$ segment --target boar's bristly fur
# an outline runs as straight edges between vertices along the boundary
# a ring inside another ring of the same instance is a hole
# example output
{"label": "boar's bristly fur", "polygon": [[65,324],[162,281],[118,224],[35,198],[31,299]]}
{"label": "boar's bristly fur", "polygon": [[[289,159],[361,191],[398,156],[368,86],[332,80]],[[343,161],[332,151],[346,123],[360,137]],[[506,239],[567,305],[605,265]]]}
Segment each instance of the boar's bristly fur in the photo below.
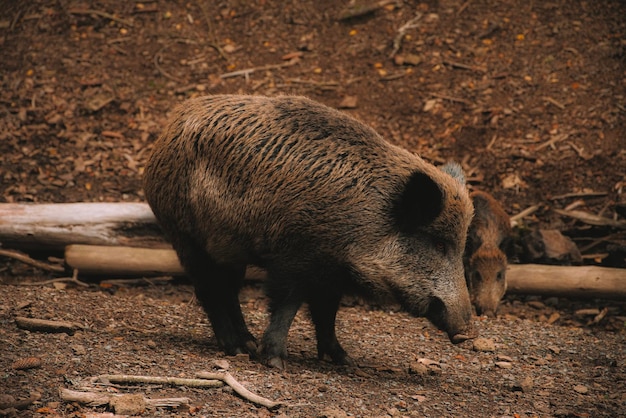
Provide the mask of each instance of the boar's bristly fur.
{"label": "boar's bristly fur", "polygon": [[[463,273],[462,255],[473,210],[460,169],[452,163],[439,170],[408,151],[388,143],[371,128],[345,114],[302,97],[277,97],[218,95],[191,99],[177,108],[169,125],[156,143],[145,169],[145,193],[148,201],[195,286],[197,296],[207,313],[219,345],[228,353],[257,353],[270,365],[282,367],[288,330],[300,305],[307,303],[316,330],[318,355],[342,364],[351,362],[335,336],[335,317],[342,294],[350,292],[399,301],[410,314],[427,317],[457,342],[470,332],[471,307]],[[270,322],[259,345],[247,329],[237,297],[248,263],[267,269],[266,291],[269,299]]]}
{"label": "boar's bristly fur", "polygon": [[507,289],[506,275],[507,261],[506,250],[510,240],[511,233],[510,218],[498,201],[489,194],[481,191],[475,191],[470,196],[473,201],[475,214],[469,229],[465,257],[465,272],[471,300],[478,315],[495,316],[499,304]]}

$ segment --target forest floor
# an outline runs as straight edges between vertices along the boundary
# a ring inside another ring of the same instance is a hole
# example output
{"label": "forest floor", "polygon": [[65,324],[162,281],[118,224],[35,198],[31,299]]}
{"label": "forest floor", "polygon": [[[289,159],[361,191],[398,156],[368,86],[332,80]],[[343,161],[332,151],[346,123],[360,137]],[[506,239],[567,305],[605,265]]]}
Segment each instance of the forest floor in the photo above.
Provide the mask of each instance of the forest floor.
{"label": "forest floor", "polygon": [[[0,202],[142,202],[141,177],[146,159],[173,106],[190,97],[215,93],[300,94],[338,108],[369,124],[389,140],[438,165],[452,159],[463,163],[471,188],[489,191],[501,201],[511,216],[536,205],[536,211],[519,221],[521,230],[556,229],[573,239],[582,253],[582,263],[624,268],[625,230],[613,225],[593,225],[563,213],[574,209],[618,223],[626,216],[626,2],[613,0],[526,2],[510,0],[381,1],[368,13],[347,18],[349,1],[195,0],[191,1],[37,0],[22,2],[2,0],[0,18]],[[58,389],[92,388],[109,393],[143,393],[147,398],[189,397],[190,406],[146,408],[143,416],[328,417],[362,416],[626,417],[626,307],[624,301],[506,296],[496,319],[474,318],[477,329],[494,346],[483,352],[470,341],[455,346],[424,320],[412,318],[392,307],[374,306],[348,299],[338,314],[338,334],[359,367],[339,367],[316,360],[314,333],[305,312],[300,313],[290,331],[288,369],[272,370],[245,357],[227,357],[218,350],[209,324],[186,281],[146,282],[145,286],[91,282],[89,287],[64,284],[27,286],[56,276],[3,257],[0,262],[0,415],[48,417],[109,417],[111,409],[62,400]],[[95,384],[92,377],[110,373],[193,378],[200,371],[225,368],[250,391],[284,404],[272,411],[238,397],[229,387],[205,389],[165,385]],[[254,282],[242,294],[242,304],[253,334],[260,335],[267,321],[266,300]],[[71,321],[79,328],[73,333],[30,332],[16,326],[16,316]],[[33,402],[13,411],[10,400],[32,397]]]}

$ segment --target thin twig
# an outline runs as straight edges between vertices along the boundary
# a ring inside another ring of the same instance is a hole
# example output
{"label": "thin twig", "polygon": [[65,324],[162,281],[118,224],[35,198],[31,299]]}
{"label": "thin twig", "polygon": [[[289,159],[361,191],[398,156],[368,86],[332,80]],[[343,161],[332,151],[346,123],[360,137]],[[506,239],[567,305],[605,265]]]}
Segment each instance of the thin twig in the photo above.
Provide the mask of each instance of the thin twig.
{"label": "thin twig", "polygon": [[566,109],[565,108],[565,105],[564,105],[551,97],[547,96],[544,96],[543,99],[544,100],[552,104],[562,110]]}
{"label": "thin twig", "polygon": [[423,14],[418,12],[414,18],[410,20],[398,29],[397,33],[398,32],[393,41],[393,48],[391,53],[389,57],[392,58],[397,54],[401,47],[402,41],[407,32],[410,30],[418,27],[418,21],[422,18]]}
{"label": "thin twig", "polygon": [[605,192],[571,192],[573,193],[568,193],[551,197],[550,200],[558,200],[570,198],[589,198],[602,197],[607,195],[609,193]]}
{"label": "thin twig", "polygon": [[208,38],[209,42],[208,45],[217,51],[220,56],[225,60],[227,60],[226,54],[224,52],[222,48],[218,45],[212,23],[210,15],[206,7],[206,5],[202,0],[198,0],[197,3],[203,14],[208,28]]}
{"label": "thin twig", "polygon": [[448,65],[454,68],[464,69],[467,70],[483,73],[484,73],[488,70],[486,68],[477,66],[470,65],[457,62],[448,60],[443,60],[443,64]]}
{"label": "thin twig", "polygon": [[41,281],[22,283],[19,284],[22,286],[41,286],[50,284],[68,282],[73,283],[77,285],[85,287],[89,287],[89,284],[78,280],[78,269],[74,269],[72,277],[67,277],[52,279]]}
{"label": "thin twig", "polygon": [[587,224],[598,226],[608,226],[617,228],[626,229],[626,221],[619,220],[615,220],[590,213],[582,211],[574,210],[567,211],[558,209],[554,209],[555,212],[561,215],[573,218]]}
{"label": "thin twig", "polygon": [[294,58],[284,63],[278,64],[272,64],[258,67],[254,67],[240,70],[222,74],[220,77],[222,79],[235,77],[240,76],[248,77],[252,73],[259,71],[262,71],[274,69],[278,69],[292,66],[299,62],[299,58]]}
{"label": "thin twig", "polygon": [[51,333],[65,333],[69,335],[73,335],[77,329],[81,329],[81,326],[75,323],[66,321],[58,321],[21,317],[16,317],[15,320],[18,327],[24,329],[31,331],[37,331]]}
{"label": "thin twig", "polygon": [[535,212],[539,209],[539,205],[534,205],[529,207],[515,215],[511,216],[510,219],[511,226],[513,226],[517,225],[517,222],[525,217],[529,216]]}
{"label": "thin twig", "polygon": [[221,380],[233,389],[238,394],[245,399],[259,405],[264,406],[269,409],[273,409],[283,404],[282,403],[273,401],[255,394],[248,390],[242,385],[228,372],[213,373],[207,372],[198,372],[197,376],[204,379],[212,379]]}
{"label": "thin twig", "polygon": [[368,2],[360,1],[355,4],[351,4],[342,10],[337,16],[337,20],[341,21],[363,16],[372,13],[381,8],[387,5],[396,1],[397,0],[381,0],[373,2],[369,1]]}
{"label": "thin twig", "polygon": [[131,27],[134,25],[132,21],[125,19],[119,18],[113,15],[99,10],[91,9],[71,9],[68,12],[71,14],[86,15],[94,15],[102,17]]}
{"label": "thin twig", "polygon": [[562,134],[554,136],[554,137],[540,145],[535,148],[536,152],[548,146],[553,147],[555,143],[559,142],[568,138],[570,134],[564,133],[566,134]]}
{"label": "thin twig", "polygon": [[466,2],[461,5],[457,11],[456,15],[457,17],[468,7],[472,0],[467,0]]}
{"label": "thin twig", "polygon": [[3,256],[15,259],[22,262],[47,271],[57,272],[61,273],[65,271],[64,267],[50,264],[36,260],[20,252],[12,250],[8,250],[0,249],[0,256]]}
{"label": "thin twig", "polygon": [[431,96],[445,100],[465,104],[469,106],[473,105],[474,103],[468,100],[451,96],[444,95],[437,93],[432,92],[434,93],[431,93]]}
{"label": "thin twig", "polygon": [[181,79],[170,74],[163,69],[159,64],[159,60],[161,59],[161,55],[162,51],[164,51],[166,47],[164,46],[154,55],[154,59],[153,59],[155,67],[159,72],[162,75],[167,78],[177,82],[183,82],[185,81]]}

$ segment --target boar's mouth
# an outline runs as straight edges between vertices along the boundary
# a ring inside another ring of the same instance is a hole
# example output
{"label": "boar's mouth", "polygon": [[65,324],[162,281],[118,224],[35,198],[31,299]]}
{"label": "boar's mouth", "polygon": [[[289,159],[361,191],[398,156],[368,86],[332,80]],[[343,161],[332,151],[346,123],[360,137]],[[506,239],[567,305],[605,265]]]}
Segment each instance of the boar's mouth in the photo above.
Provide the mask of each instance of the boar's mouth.
{"label": "boar's mouth", "polygon": [[474,338],[473,331],[470,326],[466,325],[461,329],[453,324],[451,324],[448,311],[443,301],[437,297],[432,297],[425,315],[425,317],[439,329],[446,332],[450,340],[454,345],[470,339]]}

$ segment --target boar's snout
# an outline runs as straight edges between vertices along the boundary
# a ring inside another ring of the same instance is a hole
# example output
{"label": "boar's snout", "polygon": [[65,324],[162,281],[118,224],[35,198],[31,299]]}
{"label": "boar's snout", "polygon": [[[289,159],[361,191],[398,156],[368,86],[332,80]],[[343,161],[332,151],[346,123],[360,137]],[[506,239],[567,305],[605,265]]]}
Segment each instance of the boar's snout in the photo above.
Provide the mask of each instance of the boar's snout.
{"label": "boar's snout", "polygon": [[440,329],[446,332],[450,340],[453,344],[457,344],[467,340],[472,339],[477,337],[477,332],[473,326],[471,320],[472,312],[468,297],[467,303],[460,302],[456,304],[450,304],[446,305],[443,300],[434,296],[430,303],[426,317],[436,326]]}

